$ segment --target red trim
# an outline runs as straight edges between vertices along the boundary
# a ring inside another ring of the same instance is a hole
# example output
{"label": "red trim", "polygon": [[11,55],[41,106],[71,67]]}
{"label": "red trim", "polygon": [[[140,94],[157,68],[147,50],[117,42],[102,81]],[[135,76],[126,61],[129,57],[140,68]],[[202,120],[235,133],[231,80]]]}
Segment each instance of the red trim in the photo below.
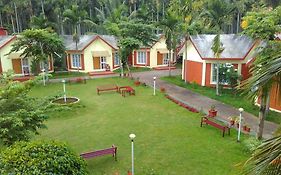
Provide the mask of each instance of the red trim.
{"label": "red trim", "polygon": [[197,48],[193,42],[191,38],[192,37],[189,37],[191,42],[191,43],[199,55],[201,59],[203,59],[202,56]]}
{"label": "red trim", "polygon": [[71,69],[71,65],[70,54],[67,54],[67,63],[68,69]]}
{"label": "red trim", "polygon": [[115,48],[101,37],[98,35],[94,38],[94,39],[87,44],[82,50],[83,51],[91,44],[98,39],[102,40],[102,41],[112,48],[112,49],[117,50],[117,48]]}
{"label": "red trim", "polygon": [[150,66],[150,51],[147,51],[147,65]]}
{"label": "red trim", "polygon": [[137,65],[137,52],[135,50],[133,56],[134,60],[133,58],[134,64],[135,65]]}
{"label": "red trim", "polygon": [[5,43],[1,46],[0,45],[0,49],[1,49],[9,43],[17,37],[15,36],[14,36]]}
{"label": "red trim", "polygon": [[152,44],[150,48],[151,48],[163,38],[166,36],[163,34],[162,34],[157,41]]}
{"label": "red trim", "polygon": [[84,55],[85,54],[81,53],[81,69],[79,70],[83,69],[81,70],[85,70],[84,59]]}

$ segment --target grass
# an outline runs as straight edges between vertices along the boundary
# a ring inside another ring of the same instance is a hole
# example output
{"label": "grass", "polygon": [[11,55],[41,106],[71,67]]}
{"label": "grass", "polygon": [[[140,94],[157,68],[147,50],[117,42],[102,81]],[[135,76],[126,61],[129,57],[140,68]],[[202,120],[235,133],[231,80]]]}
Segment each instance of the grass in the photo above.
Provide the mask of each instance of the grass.
{"label": "grass", "polygon": [[49,78],[52,79],[64,78],[79,77],[88,76],[88,75],[87,73],[77,72],[55,72],[50,74],[53,75]]}
{"label": "grass", "polygon": [[[236,132],[232,131],[231,136],[222,137],[220,131],[215,128],[208,126],[200,127],[200,115],[190,112],[167,99],[159,92],[153,97],[151,87],[141,86],[135,87],[132,81],[127,79],[113,78],[97,79],[87,81],[87,84],[75,84],[66,86],[68,96],[75,96],[81,99],[80,105],[74,107],[69,111],[58,111],[50,114],[50,118],[46,123],[48,129],[44,129],[40,130],[40,135],[34,139],[54,139],[68,143],[78,154],[87,151],[101,149],[109,147],[113,144],[117,145],[118,149],[118,160],[116,163],[111,156],[100,157],[87,161],[88,169],[91,175],[120,174],[125,174],[131,168],[131,144],[128,136],[131,132],[136,134],[135,145],[135,173],[145,175],[149,174],[174,175],[183,174],[202,175],[225,175],[238,174],[238,169],[234,166],[238,163],[245,160],[249,155],[243,151],[243,145],[236,142]],[[136,96],[126,96],[125,98],[115,92],[106,92],[99,95],[96,94],[96,86],[107,84],[130,85],[136,89]],[[61,84],[51,84],[46,87],[38,86],[32,89],[31,94],[33,96],[40,97],[48,95],[54,95],[61,91]],[[241,139],[245,139],[244,135]]]}
{"label": "grass", "polygon": [[[131,73],[136,72],[138,72],[151,71],[152,69],[148,67],[130,67],[130,69]],[[121,69],[120,68],[113,71],[113,72],[117,73],[121,73]],[[124,73],[127,73],[128,71],[126,67],[124,69]]]}
{"label": "grass", "polygon": [[[255,105],[249,100],[245,98],[239,94],[234,94],[232,90],[228,89],[223,89],[222,94],[221,96],[217,96],[215,93],[215,88],[203,87],[193,83],[188,84],[184,82],[181,78],[181,76],[174,76],[172,77],[162,77],[161,79],[178,86],[183,87],[190,90],[198,93],[211,98],[222,102],[233,106],[237,108],[242,107],[244,108],[244,110],[258,117],[259,107]],[[270,111],[266,119],[266,120],[271,121],[278,124],[281,124],[281,114],[273,111]]]}

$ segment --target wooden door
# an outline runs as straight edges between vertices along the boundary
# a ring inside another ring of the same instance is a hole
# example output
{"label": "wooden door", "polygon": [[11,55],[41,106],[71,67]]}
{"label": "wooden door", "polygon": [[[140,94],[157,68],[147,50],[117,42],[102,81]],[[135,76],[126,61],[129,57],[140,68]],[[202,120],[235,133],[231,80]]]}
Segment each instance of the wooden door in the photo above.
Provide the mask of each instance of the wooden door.
{"label": "wooden door", "polygon": [[162,54],[159,52],[157,52],[157,65],[162,65],[163,63],[163,54]]}
{"label": "wooden door", "polygon": [[13,70],[15,74],[22,74],[22,70],[21,59],[12,59]]}
{"label": "wooden door", "polygon": [[93,60],[93,65],[94,63],[93,67],[94,65],[94,69],[100,69],[100,57],[94,57]]}

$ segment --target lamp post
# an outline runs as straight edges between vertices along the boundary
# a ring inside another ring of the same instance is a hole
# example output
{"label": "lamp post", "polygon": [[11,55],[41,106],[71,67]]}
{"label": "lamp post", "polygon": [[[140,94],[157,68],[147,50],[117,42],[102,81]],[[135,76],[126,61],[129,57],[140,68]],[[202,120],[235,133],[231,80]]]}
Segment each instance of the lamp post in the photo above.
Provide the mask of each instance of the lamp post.
{"label": "lamp post", "polygon": [[131,148],[132,154],[131,152],[132,156],[132,169],[131,172],[132,170],[132,175],[134,175],[134,138],[137,136],[134,134],[130,134],[129,137],[131,140]]}
{"label": "lamp post", "polygon": [[245,110],[243,108],[239,108],[240,115],[239,116],[239,122],[238,135],[237,142],[240,142],[241,126],[242,124],[242,112]]}
{"label": "lamp post", "polygon": [[66,91],[65,82],[67,82],[63,79],[62,81],[63,85],[64,99],[65,104],[66,102]]}
{"label": "lamp post", "polygon": [[153,77],[153,89],[154,91],[153,92],[154,97],[156,93],[156,77]]}
{"label": "lamp post", "polygon": [[46,84],[45,73],[45,69],[44,68],[40,71],[42,71],[43,83],[44,87]]}

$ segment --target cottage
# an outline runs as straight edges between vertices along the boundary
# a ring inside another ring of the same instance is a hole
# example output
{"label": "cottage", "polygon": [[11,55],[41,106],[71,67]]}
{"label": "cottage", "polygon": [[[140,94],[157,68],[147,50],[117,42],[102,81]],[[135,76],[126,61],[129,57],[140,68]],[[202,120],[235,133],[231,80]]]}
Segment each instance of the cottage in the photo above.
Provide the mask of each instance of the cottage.
{"label": "cottage", "polygon": [[[166,40],[164,36],[162,35],[160,35],[158,41],[154,43],[151,47],[142,47],[139,49],[134,51],[132,55],[129,59],[129,63],[131,62],[133,67],[145,67],[154,68],[163,67],[167,67],[169,62],[169,58],[168,56],[169,52],[166,46]],[[173,52],[170,54],[172,55],[171,58],[172,62],[176,60],[175,59],[173,56]]]}
{"label": "cottage", "polygon": [[116,38],[114,36],[106,35],[82,35],[77,43],[73,40],[73,36],[69,35],[63,35],[63,40],[66,48],[67,60],[67,65],[68,71],[77,71],[90,73],[93,72],[107,71],[111,71],[119,67],[119,60],[117,42]]}
{"label": "cottage", "polygon": [[242,75],[243,79],[249,78],[249,68],[250,64],[254,59],[256,54],[255,49],[259,46],[259,42],[257,42],[245,36],[238,35],[232,34],[224,34],[220,36],[224,49],[220,57],[222,58],[216,59],[211,48],[215,35],[202,35],[190,36],[190,39],[186,42],[187,46],[183,45],[179,52],[183,56],[182,75],[182,79],[188,82],[194,82],[202,86],[206,86],[213,87],[216,83],[216,69],[217,63],[223,64],[229,66],[233,66],[237,70],[238,74]]}

